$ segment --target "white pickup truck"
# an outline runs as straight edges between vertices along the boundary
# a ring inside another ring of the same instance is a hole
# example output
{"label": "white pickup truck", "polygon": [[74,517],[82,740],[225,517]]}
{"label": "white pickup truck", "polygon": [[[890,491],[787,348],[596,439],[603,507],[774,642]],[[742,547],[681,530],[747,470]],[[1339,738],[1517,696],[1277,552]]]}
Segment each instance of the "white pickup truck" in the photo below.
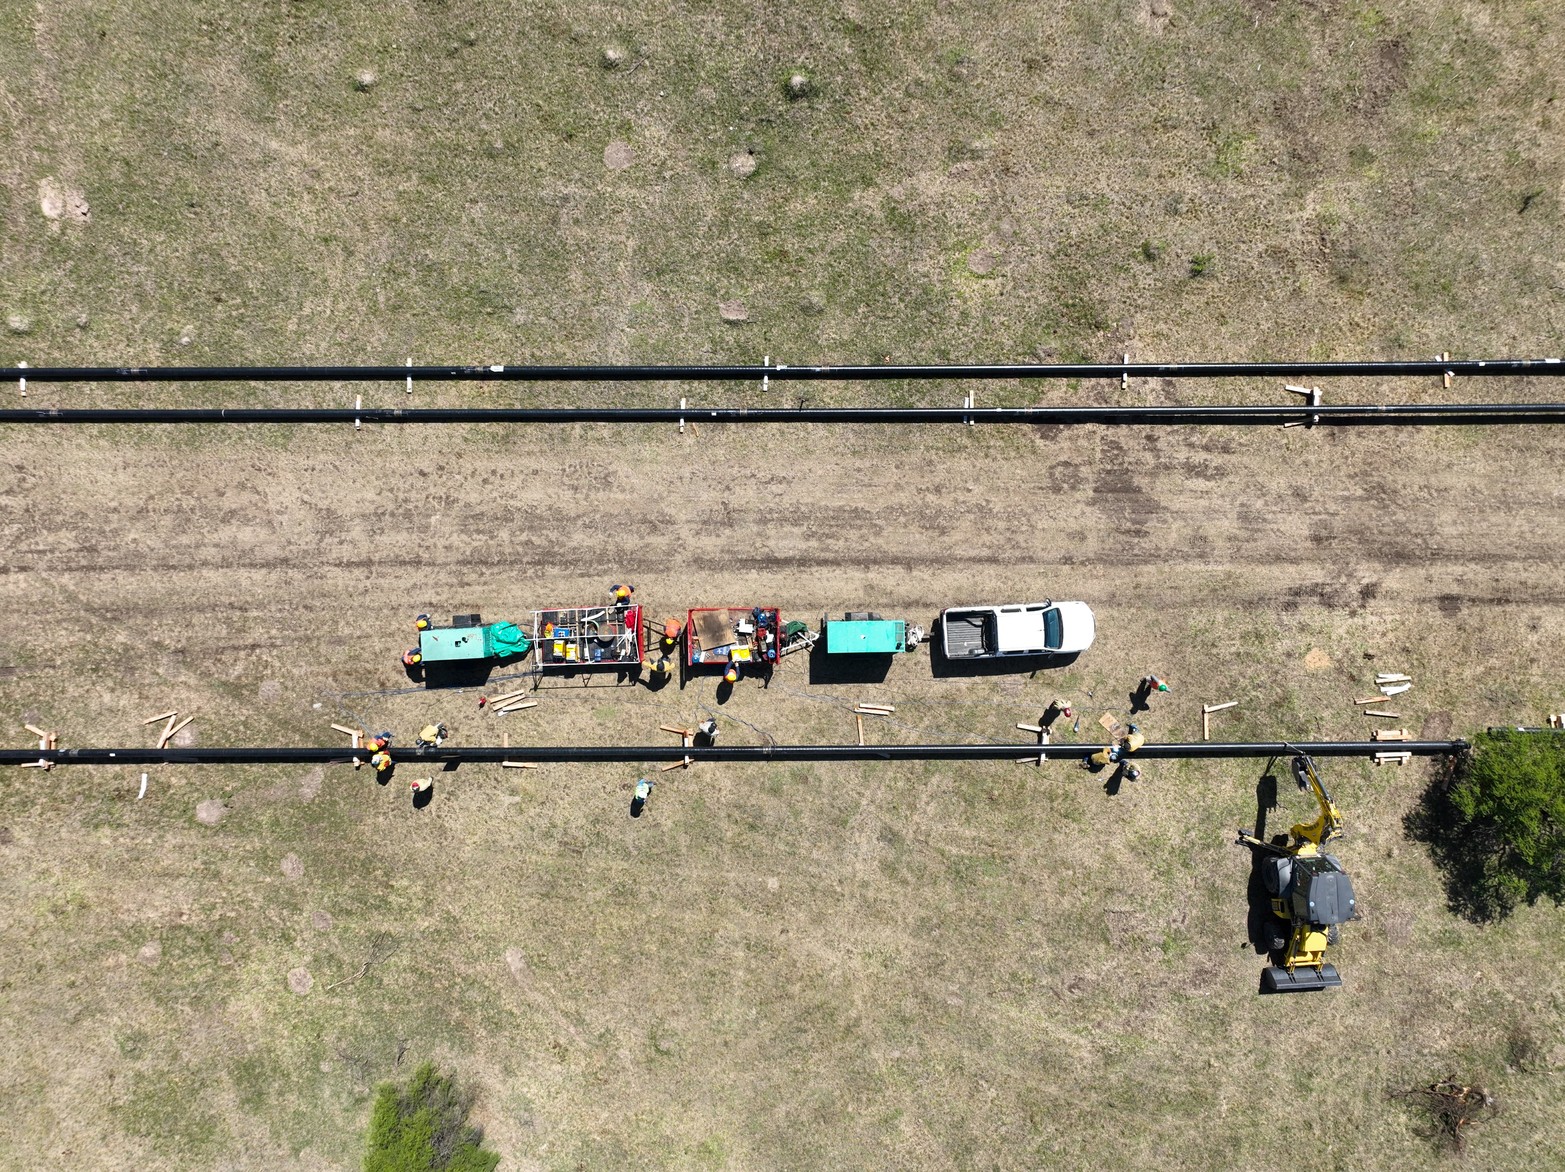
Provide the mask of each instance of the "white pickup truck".
{"label": "white pickup truck", "polygon": [[1087,649],[1095,638],[1095,621],[1091,609],[1083,602],[1068,601],[992,606],[969,606],[949,608],[941,614],[944,654],[950,660],[993,659],[1007,657],[1074,654]]}

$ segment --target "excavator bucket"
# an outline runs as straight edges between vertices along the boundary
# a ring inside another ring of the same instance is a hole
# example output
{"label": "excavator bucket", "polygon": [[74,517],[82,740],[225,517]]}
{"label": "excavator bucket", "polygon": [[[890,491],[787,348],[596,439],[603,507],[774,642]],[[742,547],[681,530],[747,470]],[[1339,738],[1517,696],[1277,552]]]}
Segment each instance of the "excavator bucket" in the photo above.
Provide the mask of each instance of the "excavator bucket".
{"label": "excavator bucket", "polygon": [[1260,990],[1261,994],[1304,992],[1341,987],[1342,981],[1335,967],[1330,964],[1324,964],[1318,969],[1308,966],[1298,966],[1291,972],[1283,966],[1270,966],[1263,971]]}

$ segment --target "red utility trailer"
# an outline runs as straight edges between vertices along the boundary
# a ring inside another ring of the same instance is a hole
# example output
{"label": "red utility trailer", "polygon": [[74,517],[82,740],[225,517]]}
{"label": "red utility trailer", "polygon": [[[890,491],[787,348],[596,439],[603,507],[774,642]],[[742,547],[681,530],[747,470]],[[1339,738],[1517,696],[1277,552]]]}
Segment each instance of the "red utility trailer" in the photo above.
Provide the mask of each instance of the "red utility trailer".
{"label": "red utility trailer", "polygon": [[724,668],[733,663],[758,672],[770,672],[778,660],[782,640],[780,614],[774,606],[694,608],[688,611],[686,629],[686,664],[691,669]]}

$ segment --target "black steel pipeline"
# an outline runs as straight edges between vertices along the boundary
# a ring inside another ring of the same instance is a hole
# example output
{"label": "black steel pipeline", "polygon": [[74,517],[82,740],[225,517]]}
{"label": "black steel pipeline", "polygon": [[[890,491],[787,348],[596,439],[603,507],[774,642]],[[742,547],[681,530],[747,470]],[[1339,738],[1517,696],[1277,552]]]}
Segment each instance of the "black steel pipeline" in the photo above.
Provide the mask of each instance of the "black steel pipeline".
{"label": "black steel pipeline", "polygon": [[1275,426],[1284,423],[1316,422],[1322,425],[1398,426],[1565,423],[1565,403],[1481,403],[1467,404],[1334,405],[1304,408],[1288,405],[1216,406],[915,407],[907,408],[823,407],[769,407],[361,408],[178,408],[0,409],[0,424],[342,424],[349,423],[410,424],[560,423],[671,424],[682,422],[748,424],[1058,424]]}
{"label": "black steel pipeline", "polygon": [[[392,748],[393,761],[404,766],[502,762],[551,763],[627,763],[691,761],[702,762],[977,761],[1052,760],[1078,761],[1100,750],[1101,744],[1004,744],[846,745],[784,745],[683,747],[664,745],[618,746],[572,746]],[[130,747],[41,750],[0,749],[0,766],[46,761],[56,765],[242,765],[347,763],[355,756],[367,760],[370,751],[312,747],[244,748],[204,747],[156,749]],[[1215,742],[1147,744],[1134,754],[1135,759],[1207,759],[1279,757],[1304,752],[1320,757],[1365,757],[1388,752],[1409,752],[1417,756],[1449,756],[1467,749],[1465,740],[1393,742]]]}
{"label": "black steel pipeline", "polygon": [[400,382],[404,381],[623,382],[675,381],[686,382],[833,381],[1051,379],[1164,378],[1440,376],[1447,372],[1462,376],[1565,376],[1565,363],[1559,358],[1406,361],[1129,363],[805,365],[768,364],[704,365],[340,365],[125,367],[0,367],[0,381],[44,383],[161,382]]}

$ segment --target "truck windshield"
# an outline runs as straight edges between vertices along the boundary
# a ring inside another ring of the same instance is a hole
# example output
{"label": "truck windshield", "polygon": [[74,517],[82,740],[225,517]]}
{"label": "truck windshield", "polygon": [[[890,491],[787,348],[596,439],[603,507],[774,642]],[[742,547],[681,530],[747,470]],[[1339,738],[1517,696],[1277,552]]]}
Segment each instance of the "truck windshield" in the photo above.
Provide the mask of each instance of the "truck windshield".
{"label": "truck windshield", "polygon": [[1045,647],[1050,650],[1057,650],[1062,644],[1062,625],[1060,611],[1056,606],[1045,611],[1044,616]]}

